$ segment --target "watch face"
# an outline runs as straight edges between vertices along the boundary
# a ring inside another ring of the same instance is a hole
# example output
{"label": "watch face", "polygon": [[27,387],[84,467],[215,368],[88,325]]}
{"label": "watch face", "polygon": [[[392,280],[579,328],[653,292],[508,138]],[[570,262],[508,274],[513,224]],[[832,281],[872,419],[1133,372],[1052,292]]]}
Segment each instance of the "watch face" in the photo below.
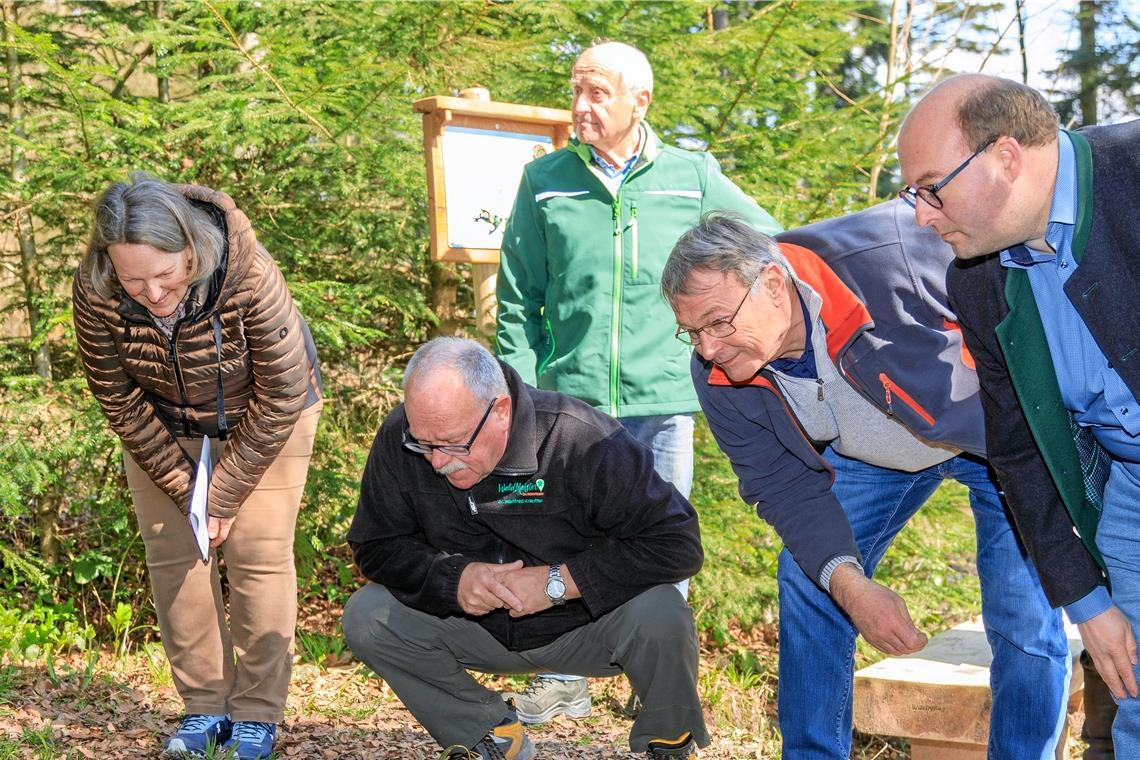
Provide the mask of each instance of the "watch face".
{"label": "watch face", "polygon": [[555,579],[549,579],[546,588],[546,593],[550,598],[555,599],[563,597],[565,593],[565,585],[563,581]]}

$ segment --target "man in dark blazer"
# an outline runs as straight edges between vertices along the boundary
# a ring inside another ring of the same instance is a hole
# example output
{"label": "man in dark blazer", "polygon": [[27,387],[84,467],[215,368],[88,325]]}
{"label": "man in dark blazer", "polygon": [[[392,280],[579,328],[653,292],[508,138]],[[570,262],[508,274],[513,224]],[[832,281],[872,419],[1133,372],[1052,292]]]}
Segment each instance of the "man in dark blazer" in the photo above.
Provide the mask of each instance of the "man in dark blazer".
{"label": "man in dark blazer", "polygon": [[906,187],[899,195],[914,206],[918,223],[935,229],[960,259],[949,272],[949,293],[977,366],[986,416],[988,451],[1049,599],[1077,623],[1087,650],[1120,706],[1112,731],[1118,757],[1140,757],[1140,708],[1135,627],[1140,621],[1140,340],[1130,318],[1140,304],[1138,257],[1140,250],[1140,121],[1071,132],[1059,129],[1056,114],[1040,94],[1016,82],[982,75],[964,75],[945,80],[925,95],[903,122],[898,152]]}

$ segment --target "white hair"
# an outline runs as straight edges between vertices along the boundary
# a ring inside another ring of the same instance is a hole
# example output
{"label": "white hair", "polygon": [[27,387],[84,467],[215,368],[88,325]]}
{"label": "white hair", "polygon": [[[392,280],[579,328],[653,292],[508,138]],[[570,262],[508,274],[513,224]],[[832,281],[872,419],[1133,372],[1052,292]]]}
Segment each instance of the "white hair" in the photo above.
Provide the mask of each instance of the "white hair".
{"label": "white hair", "polygon": [[644,90],[653,93],[653,74],[649,61],[643,52],[628,44],[610,41],[596,44],[584,51],[604,60],[619,72],[622,84],[627,94],[632,95],[639,91]]}
{"label": "white hair", "polygon": [[406,393],[420,372],[431,374],[446,368],[456,370],[465,387],[475,399],[488,404],[492,398],[509,394],[509,389],[501,365],[487,349],[473,340],[449,336],[442,336],[429,341],[416,351],[406,366],[402,385]]}

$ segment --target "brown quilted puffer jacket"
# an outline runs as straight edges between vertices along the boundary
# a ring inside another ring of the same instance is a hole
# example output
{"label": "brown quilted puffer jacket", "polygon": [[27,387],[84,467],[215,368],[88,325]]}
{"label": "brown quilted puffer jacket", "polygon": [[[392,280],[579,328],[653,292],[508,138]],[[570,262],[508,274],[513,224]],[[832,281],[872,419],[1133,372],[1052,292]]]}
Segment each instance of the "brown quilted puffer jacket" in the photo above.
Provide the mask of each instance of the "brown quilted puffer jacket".
{"label": "brown quilted puffer jacket", "polygon": [[[206,209],[226,234],[227,251],[214,277],[191,291],[184,318],[177,323],[169,340],[154,323],[145,308],[121,292],[106,301],[95,292],[86,271],[77,271],[73,286],[73,312],[80,354],[90,387],[127,452],[184,513],[188,510],[195,465],[178,443],[177,437],[218,436],[223,419],[218,415],[219,375],[228,437],[214,471],[208,495],[208,513],[220,517],[233,517],[287,440],[302,410],[319,399],[319,375],[311,337],[292,299],[280,269],[256,239],[248,218],[226,194],[195,185],[179,188],[197,207]],[[220,352],[216,345],[215,327],[220,328]]]}

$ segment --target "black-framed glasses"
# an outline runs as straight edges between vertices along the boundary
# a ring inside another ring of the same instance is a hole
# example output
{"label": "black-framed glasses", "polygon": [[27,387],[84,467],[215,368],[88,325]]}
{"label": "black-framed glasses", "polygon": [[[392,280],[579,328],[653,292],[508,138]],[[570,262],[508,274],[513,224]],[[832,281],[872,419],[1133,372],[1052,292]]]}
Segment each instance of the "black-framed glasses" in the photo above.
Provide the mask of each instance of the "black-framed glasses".
{"label": "black-framed glasses", "polygon": [[679,326],[675,333],[676,338],[687,345],[696,345],[699,341],[699,337],[702,332],[706,333],[715,338],[725,338],[735,333],[736,329],[733,322],[751,293],[754,286],[759,279],[757,276],[746,289],[744,296],[730,317],[717,319],[701,327],[689,329]]}
{"label": "black-framed glasses", "polygon": [[437,450],[447,455],[461,457],[469,455],[474,443],[485,424],[495,404],[502,396],[498,396],[492,399],[486,410],[467,443],[463,444],[427,444],[419,442],[410,433],[406,426],[402,434],[402,442],[405,448],[417,453],[430,456],[432,452]]}
{"label": "black-framed glasses", "polygon": [[937,183],[913,188],[908,186],[898,191],[898,197],[914,209],[917,199],[921,199],[935,209],[943,208],[943,202],[936,193],[941,190],[970,164],[972,160],[983,152],[999,139],[995,137],[987,141],[956,168]]}

